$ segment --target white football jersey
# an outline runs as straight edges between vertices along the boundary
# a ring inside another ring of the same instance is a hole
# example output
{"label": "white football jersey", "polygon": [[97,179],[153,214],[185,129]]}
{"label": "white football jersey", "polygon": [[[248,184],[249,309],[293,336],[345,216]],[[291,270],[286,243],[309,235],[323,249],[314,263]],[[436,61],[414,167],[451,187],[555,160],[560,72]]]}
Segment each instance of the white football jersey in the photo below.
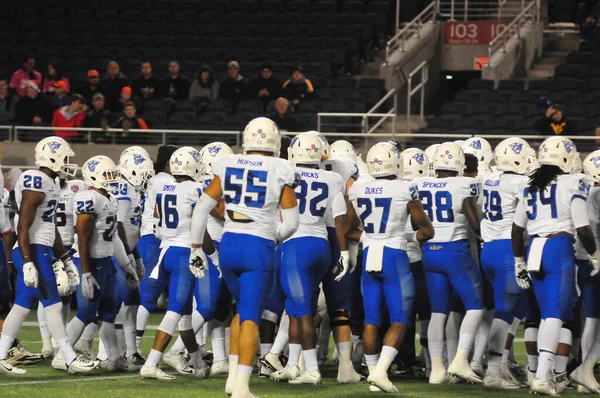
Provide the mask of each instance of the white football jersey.
{"label": "white football jersey", "polygon": [[[298,230],[288,239],[303,237],[314,237],[327,239],[327,235],[326,215],[331,214],[333,219],[338,216],[346,213],[346,209],[344,195],[344,188],[341,177],[336,173],[317,169],[301,167],[297,167],[296,171],[302,177],[295,190],[298,203],[300,217]],[[335,200],[338,204],[343,203],[343,207],[334,209],[333,204]]]}
{"label": "white football jersey", "polygon": [[[207,230],[212,240],[220,243],[223,232],[225,221],[209,215],[207,226]],[[214,175],[206,174],[203,181],[204,185],[204,190],[211,183],[214,177]]]}
{"label": "white football jersey", "polygon": [[3,219],[2,234],[7,233],[13,231],[13,227],[11,223],[10,215],[12,210],[10,200],[10,193],[5,187],[4,189],[2,201],[3,216],[2,221]]}
{"label": "white football jersey", "polygon": [[407,204],[412,201],[419,201],[419,195],[417,185],[413,182],[401,180],[394,180],[378,179],[373,181],[361,183],[355,182],[349,191],[349,198],[362,222],[364,232],[363,247],[367,248],[371,244],[376,242],[395,249],[406,250],[406,243],[405,234],[408,217]]}
{"label": "white football jersey", "polygon": [[481,222],[481,236],[485,242],[504,239],[511,239],[511,234],[513,221],[519,199],[523,189],[528,183],[529,177],[515,174],[507,174],[502,172],[490,173],[483,181],[481,194],[483,218]]}
{"label": "white football jersey", "polygon": [[[410,264],[411,263],[421,261],[422,257],[422,251],[421,253],[420,243],[416,242],[407,242],[406,249]],[[415,232],[412,226],[411,222],[410,215],[408,215],[407,220],[405,231],[408,233],[413,233]]]}
{"label": "white football jersey", "polygon": [[479,196],[480,184],[476,179],[467,177],[454,177],[438,178],[431,177],[418,180],[418,189],[423,208],[428,215],[434,227],[435,233],[435,237],[428,242],[451,242],[461,240],[468,239],[468,221],[462,212],[463,202],[467,198]]}
{"label": "white football jersey", "polygon": [[[594,232],[595,241],[598,248],[600,246],[600,236],[596,233],[600,225],[600,188],[594,186],[590,191],[587,201],[587,211],[591,227]],[[581,243],[576,234],[576,242],[575,246],[577,259],[585,260],[589,260],[589,255]],[[594,184],[590,181],[592,185]]]}
{"label": "white football jersey", "polygon": [[139,240],[140,234],[141,207],[140,205],[139,194],[136,189],[125,180],[122,177],[119,182],[119,188],[112,193],[119,202],[119,208],[117,217],[119,221],[123,223],[129,248],[134,248]]}
{"label": "white football jersey", "polygon": [[581,175],[559,175],[556,181],[552,182],[543,192],[531,192],[530,188],[526,187],[521,191],[520,198],[514,222],[518,225],[526,229],[529,235],[543,237],[560,232],[567,232],[574,235],[576,227],[572,218],[571,205],[573,200],[578,198],[586,200],[591,187],[589,183],[584,180]]}
{"label": "white football jersey", "polygon": [[[256,155],[229,155],[215,161],[212,166],[214,174],[220,178],[226,212],[225,232],[243,233],[275,240],[280,219],[279,206],[281,195],[285,184],[295,189],[297,182],[297,178],[294,166],[288,161],[283,159]],[[252,222],[234,222],[229,217],[229,211],[237,212],[254,221]]]}
{"label": "white football jersey", "polygon": [[352,177],[358,179],[359,174],[359,170],[358,166],[356,162],[346,158],[340,158],[336,159],[328,159],[321,162],[319,168],[328,171],[332,171],[338,174],[342,177],[342,183],[346,186],[348,179]]}
{"label": "white football jersey", "polygon": [[[113,246],[113,239],[116,232],[117,224],[118,200],[111,194],[107,197],[92,189],[79,192],[73,197],[74,209],[73,213],[75,218],[81,214],[92,214],[95,218],[94,231],[89,242],[89,248],[90,258],[104,258],[112,256],[114,251]],[[75,256],[78,256],[76,252]]]}
{"label": "white football jersey", "polygon": [[77,193],[88,189],[87,185],[81,180],[70,180],[65,182],[65,186],[60,189],[58,205],[57,206],[55,220],[58,231],[65,246],[72,246],[74,243],[74,237],[75,233],[73,199]]}
{"label": "white football jersey", "polygon": [[161,248],[174,246],[191,248],[191,221],[193,210],[202,193],[202,184],[194,181],[185,181],[180,183],[174,182],[165,183],[161,187],[157,187],[156,200],[156,208],[159,215],[157,225],[157,234],[161,239]]}
{"label": "white football jersey", "polygon": [[147,192],[143,196],[141,204],[141,209],[142,213],[141,218],[141,224],[140,235],[143,236],[155,233],[155,225],[157,221],[154,216],[155,203],[157,190],[161,188],[165,183],[174,182],[174,177],[168,173],[160,172],[151,178]]}
{"label": "white football jersey", "polygon": [[44,198],[36,210],[36,215],[30,229],[30,243],[53,247],[55,239],[55,225],[54,220],[56,207],[59,199],[59,187],[56,181],[47,176],[46,174],[38,170],[27,170],[20,175],[15,186],[15,197],[19,211],[24,191],[29,191],[40,192],[44,194]]}

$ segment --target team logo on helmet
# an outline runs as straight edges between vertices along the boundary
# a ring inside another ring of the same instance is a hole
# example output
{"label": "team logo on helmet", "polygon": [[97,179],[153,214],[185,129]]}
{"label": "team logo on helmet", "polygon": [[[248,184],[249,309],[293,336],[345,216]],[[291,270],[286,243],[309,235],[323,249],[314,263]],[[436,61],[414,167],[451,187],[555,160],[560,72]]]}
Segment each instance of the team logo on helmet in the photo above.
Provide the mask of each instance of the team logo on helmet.
{"label": "team logo on helmet", "polygon": [[396,146],[392,146],[390,149],[392,153],[393,153],[398,157],[400,156],[400,152]]}
{"label": "team logo on helmet", "polygon": [[[450,160],[454,157],[453,156],[450,152],[451,151],[446,150],[445,153],[446,157]],[[444,156],[445,155],[440,156],[443,158]]]}
{"label": "team logo on helmet", "polygon": [[145,160],[145,159],[142,155],[138,154],[134,154],[133,158],[135,166],[136,165],[138,165],[144,162]]}
{"label": "team logo on helmet", "polygon": [[377,159],[376,157],[375,159],[373,159],[372,163],[375,164],[382,165],[383,162],[382,161]]}
{"label": "team logo on helmet", "polygon": [[516,154],[520,154],[522,150],[524,144],[516,142],[509,145],[509,146]]}
{"label": "team logo on helmet", "polygon": [[48,148],[49,149],[51,153],[56,153],[58,150],[62,145],[62,143],[56,141],[52,141],[47,144]]}
{"label": "team logo on helmet", "polygon": [[100,162],[96,160],[93,160],[88,163],[88,169],[92,172],[94,172],[97,166]]}
{"label": "team logo on helmet", "polygon": [[217,156],[219,152],[220,152],[222,148],[219,146],[215,145],[208,148],[208,150],[209,154],[213,157]]}
{"label": "team logo on helmet", "polygon": [[200,162],[200,157],[201,159],[200,153],[197,151],[189,151],[190,155],[193,157],[196,162]]}
{"label": "team logo on helmet", "polygon": [[574,146],[571,142],[567,141],[563,141],[563,143],[567,152],[567,153],[571,153],[574,148]]}
{"label": "team logo on helmet", "polygon": [[418,153],[414,155],[413,158],[417,163],[422,165],[424,163],[425,159],[425,158],[424,154],[420,153]]}
{"label": "team logo on helmet", "polygon": [[293,138],[290,144],[290,148],[291,146],[292,148],[299,139],[297,136]]}
{"label": "team logo on helmet", "polygon": [[592,163],[597,167],[595,168],[600,168],[600,156],[596,156],[591,159]]}
{"label": "team logo on helmet", "polygon": [[471,142],[469,146],[477,150],[481,150],[482,149],[482,145],[480,140],[475,140]]}

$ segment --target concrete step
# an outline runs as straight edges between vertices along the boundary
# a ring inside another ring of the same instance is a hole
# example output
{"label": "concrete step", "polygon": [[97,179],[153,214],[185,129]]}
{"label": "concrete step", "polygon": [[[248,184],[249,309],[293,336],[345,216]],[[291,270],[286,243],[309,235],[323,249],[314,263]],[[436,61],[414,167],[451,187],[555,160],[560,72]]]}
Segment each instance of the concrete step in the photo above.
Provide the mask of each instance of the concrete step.
{"label": "concrete step", "polygon": [[552,77],[554,74],[553,69],[552,71],[546,70],[531,70],[527,72],[527,77],[531,80],[535,79],[548,78]]}
{"label": "concrete step", "polygon": [[544,54],[542,58],[536,61],[536,63],[545,64],[560,65],[560,64],[565,62],[567,57],[563,56],[546,56],[546,54]]}
{"label": "concrete step", "polygon": [[556,68],[557,64],[556,64],[536,63],[532,65],[532,70],[545,70],[552,71]]}

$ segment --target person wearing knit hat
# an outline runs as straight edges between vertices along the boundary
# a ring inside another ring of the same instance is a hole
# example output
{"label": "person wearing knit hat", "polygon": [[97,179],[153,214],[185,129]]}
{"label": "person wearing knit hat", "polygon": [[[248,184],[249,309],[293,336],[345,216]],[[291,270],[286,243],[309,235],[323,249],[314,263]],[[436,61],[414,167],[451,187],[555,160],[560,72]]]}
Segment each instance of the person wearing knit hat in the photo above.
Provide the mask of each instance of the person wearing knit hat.
{"label": "person wearing knit hat", "polygon": [[264,62],[258,74],[250,83],[248,92],[250,97],[259,99],[263,101],[263,112],[271,102],[281,96],[282,92],[282,84],[280,80],[273,76],[272,65]]}
{"label": "person wearing knit hat", "polygon": [[248,85],[248,81],[239,73],[240,69],[240,65],[237,61],[233,60],[228,63],[227,70],[227,75],[224,81],[220,85],[220,91],[219,96],[222,98],[229,99],[233,101],[238,101],[247,96]]}
{"label": "person wearing knit hat", "polygon": [[29,80],[24,83],[25,96],[19,99],[16,106],[15,119],[16,124],[23,125],[32,125],[49,124],[51,121],[54,108],[47,98],[40,94],[40,82],[35,80]]}
{"label": "person wearing knit hat", "polygon": [[139,109],[139,100],[132,96],[132,88],[128,86],[124,86],[121,90],[120,97],[113,109],[116,112],[124,112],[125,104],[129,102],[134,102],[136,109]]}
{"label": "person wearing knit hat", "polygon": [[305,77],[301,66],[295,66],[291,73],[291,78],[286,81],[283,85],[283,89],[284,97],[292,102],[294,106],[298,106],[302,101],[315,98],[315,89],[310,80]]}

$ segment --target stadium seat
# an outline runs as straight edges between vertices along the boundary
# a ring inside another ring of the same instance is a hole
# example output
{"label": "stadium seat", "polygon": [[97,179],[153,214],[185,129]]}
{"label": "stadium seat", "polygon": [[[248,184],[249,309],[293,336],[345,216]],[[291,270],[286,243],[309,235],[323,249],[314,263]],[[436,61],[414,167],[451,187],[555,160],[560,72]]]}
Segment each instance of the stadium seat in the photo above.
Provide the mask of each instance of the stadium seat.
{"label": "stadium seat", "polygon": [[177,111],[170,114],[168,120],[168,125],[187,126],[191,126],[196,124],[197,118],[195,111]]}
{"label": "stadium seat", "polygon": [[470,90],[494,90],[494,81],[492,80],[480,79],[473,79],[469,81],[468,88]]}
{"label": "stadium seat", "polygon": [[528,84],[528,90],[537,90],[552,91],[554,88],[554,82],[551,80],[546,80],[530,80]]}

